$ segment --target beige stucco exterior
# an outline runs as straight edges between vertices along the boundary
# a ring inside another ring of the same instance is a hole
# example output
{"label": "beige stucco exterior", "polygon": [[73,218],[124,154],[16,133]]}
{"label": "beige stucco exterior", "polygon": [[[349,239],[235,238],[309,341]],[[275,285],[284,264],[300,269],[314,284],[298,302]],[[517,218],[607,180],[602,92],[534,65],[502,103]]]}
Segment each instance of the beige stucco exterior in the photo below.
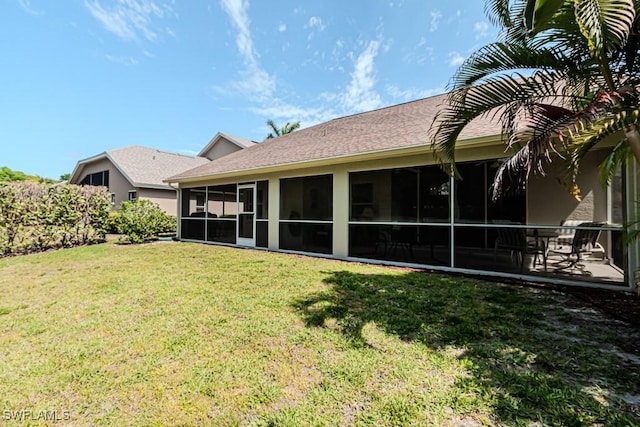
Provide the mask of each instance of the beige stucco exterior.
{"label": "beige stucco exterior", "polygon": [[138,199],[143,200],[149,200],[159,205],[161,209],[165,211],[168,215],[177,215],[176,206],[176,191],[172,189],[165,190],[157,189],[137,188]]}
{"label": "beige stucco exterior", "polygon": [[243,148],[221,137],[219,140],[208,149],[199,154],[203,157],[206,157],[207,159],[212,160],[219,158],[237,151]]}
{"label": "beige stucco exterior", "polygon": [[128,200],[128,195],[129,191],[136,190],[108,158],[102,158],[85,164],[77,182],[71,182],[77,184],[88,175],[94,173],[109,170],[109,192],[115,195],[115,202],[112,208],[115,209],[124,201]]}
{"label": "beige stucco exterior", "polygon": [[85,177],[90,174],[103,171],[109,171],[109,192],[115,196],[115,202],[112,206],[112,210],[117,210],[123,201],[128,201],[130,192],[135,191],[138,199],[143,199],[150,200],[156,203],[166,212],[171,215],[176,215],[176,191],[170,188],[164,189],[156,189],[142,188],[133,186],[108,158],[101,158],[94,161],[85,163],[77,181],[71,182],[77,184]]}
{"label": "beige stucco exterior", "polygon": [[528,222],[543,225],[559,225],[562,220],[572,220],[604,222],[609,220],[607,210],[607,190],[603,188],[599,180],[597,170],[599,165],[607,154],[599,151],[589,154],[581,164],[581,172],[576,179],[581,192],[581,200],[577,200],[574,196],[570,194],[556,178],[560,173],[557,166],[549,169],[548,175],[544,177],[536,176],[531,179],[528,184],[527,198]]}

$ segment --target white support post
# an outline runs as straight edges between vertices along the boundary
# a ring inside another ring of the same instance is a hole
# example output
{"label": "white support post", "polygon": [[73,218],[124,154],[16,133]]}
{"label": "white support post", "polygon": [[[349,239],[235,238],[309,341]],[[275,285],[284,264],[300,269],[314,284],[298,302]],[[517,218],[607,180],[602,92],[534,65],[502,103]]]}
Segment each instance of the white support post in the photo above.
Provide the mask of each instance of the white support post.
{"label": "white support post", "polygon": [[268,248],[274,250],[279,249],[279,227],[280,205],[280,180],[274,177],[269,179],[268,183]]}
{"label": "white support post", "polygon": [[[632,160],[628,162],[626,178],[626,222],[636,222],[640,220],[639,216],[640,212],[640,171],[636,162]],[[632,291],[640,293],[640,238],[628,245],[628,277],[629,285]],[[636,227],[640,226],[638,223]]]}
{"label": "white support post", "polygon": [[333,255],[339,258],[344,258],[348,256],[349,250],[349,227],[348,223],[349,217],[349,173],[345,170],[341,170],[333,173]]}

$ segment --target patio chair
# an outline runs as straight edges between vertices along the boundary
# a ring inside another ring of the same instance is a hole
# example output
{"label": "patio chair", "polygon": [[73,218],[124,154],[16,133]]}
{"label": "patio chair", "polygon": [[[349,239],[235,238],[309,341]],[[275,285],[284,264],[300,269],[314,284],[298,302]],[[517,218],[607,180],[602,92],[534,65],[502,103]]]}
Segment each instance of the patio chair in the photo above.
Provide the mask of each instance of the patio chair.
{"label": "patio chair", "polygon": [[542,258],[545,272],[547,271],[547,252],[544,240],[540,239],[528,240],[526,234],[526,230],[522,228],[497,228],[498,235],[495,241],[494,250],[494,264],[497,259],[497,252],[499,249],[511,251],[512,255],[515,253],[520,265],[520,272],[522,273],[524,269],[524,262],[527,254],[534,255],[533,265],[536,265],[539,256]]}
{"label": "patio chair", "polygon": [[572,268],[576,266],[580,267],[584,266],[581,263],[583,255],[590,255],[596,252],[605,253],[604,247],[598,241],[604,223],[596,222],[582,222],[577,227],[585,227],[576,229],[570,244],[559,246],[550,252],[560,255],[563,259],[560,262],[569,262],[568,266],[562,268]]}
{"label": "patio chair", "polygon": [[[555,246],[561,246],[570,245],[572,241],[575,234],[575,229],[571,228],[561,228],[557,229],[558,235],[555,240]],[[576,227],[585,221],[579,220],[564,220],[560,222],[561,227]]]}

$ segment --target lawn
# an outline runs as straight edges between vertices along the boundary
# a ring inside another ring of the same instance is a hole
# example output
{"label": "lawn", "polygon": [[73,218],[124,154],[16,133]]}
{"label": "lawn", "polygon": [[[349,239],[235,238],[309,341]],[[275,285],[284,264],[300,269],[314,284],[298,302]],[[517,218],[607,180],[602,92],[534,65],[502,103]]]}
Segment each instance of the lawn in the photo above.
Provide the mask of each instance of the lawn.
{"label": "lawn", "polygon": [[640,338],[640,332],[573,303],[572,297],[560,293],[437,274],[240,249],[183,243],[160,243],[136,246],[105,244],[0,260],[0,425],[244,425],[248,426],[483,425],[640,425],[640,355],[623,347],[624,341]]}

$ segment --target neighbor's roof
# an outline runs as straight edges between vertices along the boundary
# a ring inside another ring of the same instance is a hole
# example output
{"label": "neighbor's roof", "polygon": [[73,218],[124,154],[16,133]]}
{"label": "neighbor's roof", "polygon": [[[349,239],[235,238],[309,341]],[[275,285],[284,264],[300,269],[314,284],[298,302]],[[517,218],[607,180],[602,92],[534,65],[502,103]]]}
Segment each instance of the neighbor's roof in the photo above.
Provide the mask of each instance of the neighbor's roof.
{"label": "neighbor's roof", "polygon": [[[274,138],[238,151],[206,164],[170,177],[166,181],[173,182],[249,170],[256,170],[282,165],[311,163],[317,160],[348,157],[403,148],[424,146],[429,144],[429,129],[439,108],[446,100],[447,94],[440,95],[336,119]],[[476,119],[467,126],[460,135],[460,139],[467,139],[500,135],[500,125],[492,122],[488,119]]]}
{"label": "neighbor's roof", "polygon": [[105,158],[111,161],[115,166],[133,186],[145,188],[159,188],[163,189],[170,188],[163,180],[168,177],[202,165],[208,163],[209,159],[184,155],[141,146],[131,146],[118,149],[110,150],[78,162],[69,182],[75,182],[81,179],[80,175],[85,165]]}
{"label": "neighbor's roof", "polygon": [[241,148],[247,148],[256,144],[256,142],[240,137],[226,133],[218,132],[210,141],[200,152],[197,156],[202,156],[214,146],[219,141],[224,138],[234,144]]}

